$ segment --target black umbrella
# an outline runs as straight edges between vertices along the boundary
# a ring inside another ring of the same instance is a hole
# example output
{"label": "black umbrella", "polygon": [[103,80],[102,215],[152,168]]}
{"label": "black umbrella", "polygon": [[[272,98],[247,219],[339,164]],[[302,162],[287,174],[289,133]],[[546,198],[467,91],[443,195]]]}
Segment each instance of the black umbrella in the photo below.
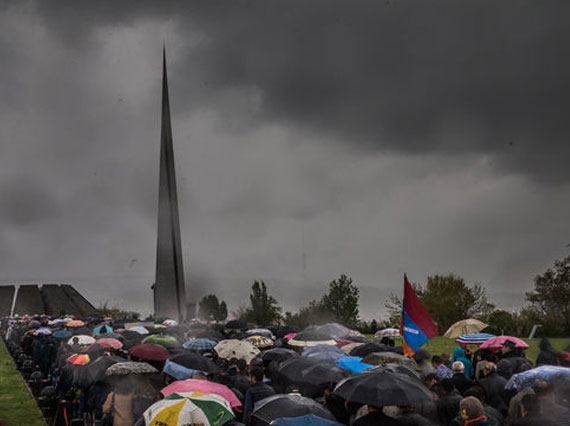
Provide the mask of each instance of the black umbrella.
{"label": "black umbrella", "polygon": [[298,333],[300,330],[296,327],[288,325],[278,328],[274,331],[272,330],[274,334],[276,337],[281,338],[288,334],[294,333]]}
{"label": "black umbrella", "polygon": [[124,338],[126,340],[136,340],[140,343],[145,336],[135,331],[131,330],[124,330],[121,334]]}
{"label": "black umbrella", "polygon": [[319,417],[333,421],[337,421],[330,411],[323,406],[312,399],[295,394],[279,394],[268,397],[262,400],[257,403],[253,412],[253,420],[252,425],[257,426],[270,424],[272,420],[283,417],[299,417],[309,414],[313,414]]}
{"label": "black umbrella", "polygon": [[348,401],[371,405],[378,407],[396,405],[400,406],[417,405],[432,400],[432,396],[429,390],[419,380],[405,374],[397,373],[385,368],[373,371],[361,373],[347,378],[338,383],[334,391],[335,394]]}
{"label": "black umbrella", "polygon": [[337,383],[349,375],[349,372],[338,367],[325,363],[315,361],[309,358],[302,357],[284,361],[277,373],[283,381],[292,384],[318,385],[330,383]]}
{"label": "black umbrella", "polygon": [[104,338],[111,338],[116,339],[122,342],[124,341],[124,336],[121,334],[113,332],[109,332],[111,333],[104,333],[97,336],[96,337],[97,340]]}
{"label": "black umbrella", "polygon": [[238,330],[244,330],[248,328],[248,324],[244,321],[236,320],[232,320],[228,322],[227,322],[224,328]]}
{"label": "black umbrella", "polygon": [[87,335],[91,336],[92,334],[92,329],[88,328],[83,326],[83,327],[76,328],[72,328],[71,331],[72,335]]}
{"label": "black umbrella", "polygon": [[294,358],[298,358],[299,354],[293,350],[288,349],[284,348],[274,348],[262,352],[257,356],[262,359],[263,362],[266,367],[268,366],[270,362],[274,361],[280,363],[289,359]]}
{"label": "black umbrella", "polygon": [[371,343],[371,340],[363,336],[353,335],[347,335],[340,338],[343,340],[349,340],[353,342],[364,343]]}
{"label": "black umbrella", "polygon": [[86,388],[98,382],[105,380],[105,371],[112,365],[122,362],[126,362],[127,360],[123,358],[115,356],[103,356],[83,366],[76,366],[74,369],[74,385]]}
{"label": "black umbrella", "polygon": [[217,373],[221,370],[214,362],[207,358],[199,354],[193,353],[184,353],[182,354],[176,355],[169,358],[170,361],[182,366],[190,369],[202,371],[208,373]]}
{"label": "black umbrella", "polygon": [[370,353],[386,351],[387,347],[386,345],[377,343],[366,343],[355,348],[350,351],[350,356],[358,356],[363,358],[370,354]]}
{"label": "black umbrella", "polygon": [[295,340],[302,341],[324,341],[333,340],[333,339],[330,335],[311,330],[307,330],[299,333],[294,337]]}
{"label": "black umbrella", "polygon": [[410,366],[403,364],[387,363],[389,364],[375,366],[366,371],[369,372],[385,370],[388,370],[396,374],[406,375],[413,379],[419,380],[420,378],[419,374],[413,369]]}
{"label": "black umbrella", "polygon": [[191,329],[188,333],[189,337],[202,338],[206,338],[214,340],[219,341],[224,339],[224,336],[219,332],[215,330],[211,329]]}

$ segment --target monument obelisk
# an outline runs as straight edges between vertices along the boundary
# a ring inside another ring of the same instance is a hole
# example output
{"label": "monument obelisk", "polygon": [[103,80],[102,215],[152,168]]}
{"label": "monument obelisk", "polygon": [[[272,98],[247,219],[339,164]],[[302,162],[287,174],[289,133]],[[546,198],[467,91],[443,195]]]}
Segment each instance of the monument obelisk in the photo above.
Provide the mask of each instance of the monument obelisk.
{"label": "monument obelisk", "polygon": [[180,230],[178,202],[174,159],[171,124],[165,51],[163,48],[162,110],[160,163],[159,182],[158,227],[156,261],[156,277],[154,287],[154,317],[166,317],[178,320],[180,322],[185,319],[186,303],[186,296]]}

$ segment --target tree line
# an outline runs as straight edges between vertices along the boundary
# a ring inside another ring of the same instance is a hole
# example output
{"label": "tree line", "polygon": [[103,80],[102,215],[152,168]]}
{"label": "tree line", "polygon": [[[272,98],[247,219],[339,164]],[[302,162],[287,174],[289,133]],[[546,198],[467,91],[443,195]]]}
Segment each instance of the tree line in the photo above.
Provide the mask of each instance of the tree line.
{"label": "tree line", "polygon": [[[498,334],[528,335],[534,324],[541,324],[540,334],[553,337],[570,335],[570,255],[564,259],[555,261],[553,267],[534,278],[534,290],[525,293],[526,305],[517,311],[510,312],[498,308],[488,300],[485,288],[479,283],[469,284],[460,276],[453,274],[428,276],[426,284],[412,283],[413,287],[442,334],[456,321],[467,318],[477,318],[489,324],[488,331]],[[240,308],[233,314],[237,318],[259,326],[286,324],[302,328],[310,324],[316,324],[335,321],[364,332],[370,332],[370,323],[361,320],[359,316],[359,290],[350,277],[343,275],[330,282],[326,292],[320,299],[313,300],[296,312],[283,312],[276,299],[269,294],[266,284],[262,281],[255,281],[252,286],[248,306]],[[206,320],[224,321],[228,314],[225,302],[211,294],[204,297],[199,303],[199,318]],[[392,294],[384,303],[388,315],[379,323],[379,327],[393,327],[399,324],[402,302],[401,297]]]}

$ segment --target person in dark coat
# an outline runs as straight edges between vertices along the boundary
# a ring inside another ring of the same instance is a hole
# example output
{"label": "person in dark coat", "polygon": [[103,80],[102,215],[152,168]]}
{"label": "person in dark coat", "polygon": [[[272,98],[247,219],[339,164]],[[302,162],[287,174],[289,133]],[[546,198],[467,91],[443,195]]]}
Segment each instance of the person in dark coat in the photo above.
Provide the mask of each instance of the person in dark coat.
{"label": "person in dark coat", "polygon": [[521,404],[521,418],[512,424],[515,426],[555,426],[559,424],[541,414],[540,399],[534,394],[529,393],[523,396]]}
{"label": "person in dark coat", "polygon": [[368,405],[368,414],[365,415],[357,419],[353,424],[353,426],[376,426],[380,425],[385,426],[400,426],[397,420],[384,414],[381,407],[377,407]]}
{"label": "person in dark coat", "polygon": [[263,368],[258,367],[251,370],[251,380],[252,384],[247,391],[245,397],[243,420],[246,425],[251,425],[251,415],[254,408],[254,404],[260,400],[275,394],[275,392],[273,388],[263,382],[264,376]]}
{"label": "person in dark coat", "polygon": [[503,377],[497,374],[495,363],[490,362],[483,368],[483,373],[484,377],[480,379],[479,384],[486,390],[489,405],[500,411],[503,416],[508,415],[508,405],[509,401],[505,391],[505,387],[507,380]]}
{"label": "person in dark coat", "polygon": [[536,366],[545,365],[557,365],[556,352],[551,345],[549,341],[546,337],[543,337],[540,342],[539,345],[540,352],[536,360]]}
{"label": "person in dark coat", "polygon": [[[486,415],[488,424],[492,426],[501,426],[504,424],[505,420],[504,416],[497,410],[486,403],[486,393],[483,387],[477,384],[470,388],[464,393],[464,397],[472,396],[477,398],[481,403],[483,407],[485,415]],[[465,420],[458,414],[455,419],[451,422],[451,426],[462,426]]]}
{"label": "person in dark coat", "polygon": [[459,407],[459,402],[461,401],[462,397],[457,391],[452,380],[450,379],[445,379],[441,381],[441,396],[436,402],[436,406],[441,425],[449,425],[458,413]]}
{"label": "person in dark coat", "polygon": [[416,408],[413,406],[400,406],[401,414],[395,418],[401,426],[429,426],[433,424],[426,418],[420,414],[416,412]]}
{"label": "person in dark coat", "polygon": [[473,386],[474,382],[470,379],[465,376],[464,371],[464,364],[460,361],[455,361],[452,366],[453,375],[451,378],[455,387],[459,393],[463,395],[466,390]]}

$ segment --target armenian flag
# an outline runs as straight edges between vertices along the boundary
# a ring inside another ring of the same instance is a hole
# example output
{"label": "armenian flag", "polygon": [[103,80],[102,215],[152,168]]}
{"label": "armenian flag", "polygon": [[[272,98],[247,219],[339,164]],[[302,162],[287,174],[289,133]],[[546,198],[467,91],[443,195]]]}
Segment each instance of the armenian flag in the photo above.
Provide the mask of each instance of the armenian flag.
{"label": "armenian flag", "polygon": [[408,280],[406,275],[404,275],[404,293],[401,318],[400,323],[400,335],[402,336],[403,344],[404,354],[411,357],[421,346],[431,338],[437,336],[437,328],[433,322],[428,312],[414,291]]}

